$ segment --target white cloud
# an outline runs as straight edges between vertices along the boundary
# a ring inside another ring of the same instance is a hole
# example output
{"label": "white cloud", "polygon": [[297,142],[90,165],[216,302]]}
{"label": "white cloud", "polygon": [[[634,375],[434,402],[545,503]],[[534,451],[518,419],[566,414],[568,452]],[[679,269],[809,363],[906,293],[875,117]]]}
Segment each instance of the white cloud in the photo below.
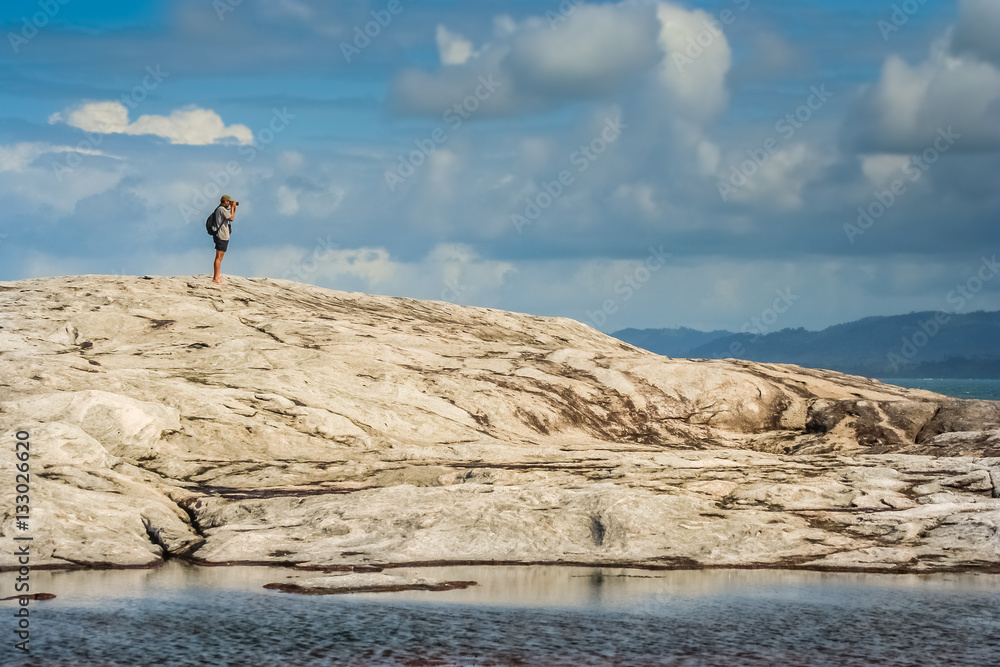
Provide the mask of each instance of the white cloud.
{"label": "white cloud", "polygon": [[190,107],[173,111],[169,116],[143,115],[130,124],[128,109],[119,101],[86,103],[74,109],[52,115],[49,119],[50,125],[61,122],[88,132],[97,132],[106,134],[153,135],[168,139],[172,144],[207,145],[230,139],[242,144],[251,144],[254,136],[249,128],[239,124],[226,126],[221,117],[213,110]]}
{"label": "white cloud", "polygon": [[283,184],[277,189],[278,207],[278,212],[283,215],[290,216],[296,214],[300,209],[298,198],[302,191],[291,188]]}
{"label": "white cloud", "polygon": [[1000,66],[1000,3],[995,0],[961,0],[960,4],[959,19],[952,35],[951,49],[959,55],[969,54]]}
{"label": "white cloud", "polygon": [[386,283],[394,276],[396,269],[395,264],[391,259],[388,251],[383,248],[362,248],[358,249],[330,250],[325,258],[319,271],[320,276],[334,280],[342,276],[353,276],[363,279],[370,285],[375,286]]}
{"label": "white cloud", "polygon": [[622,184],[614,191],[614,199],[627,213],[638,216],[646,220],[656,220],[662,211],[657,201],[658,194],[649,184],[639,184]]}
{"label": "white cloud", "polygon": [[620,3],[615,5],[579,5],[566,21],[552,29],[547,24],[528,27],[521,30],[513,41],[506,64],[520,86],[527,86],[537,91],[564,91],[568,96],[597,94],[617,88],[623,78],[647,68],[663,57],[656,44],[655,19],[648,7],[629,3]]}
{"label": "white cloud", "polygon": [[517,31],[518,27],[517,23],[510,15],[495,16],[493,21],[495,34],[499,37],[507,36]]}
{"label": "white cloud", "polygon": [[730,68],[732,55],[728,40],[713,18],[702,10],[688,10],[672,4],[657,3],[656,14],[660,22],[659,43],[666,55],[661,65],[661,81],[678,103],[680,109],[695,117],[717,114],[725,105],[728,98],[725,86],[725,77]]}
{"label": "white cloud", "polygon": [[861,167],[870,184],[876,187],[884,187],[898,178],[903,169],[909,161],[909,156],[896,154],[876,154],[872,155],[861,156]]}
{"label": "white cloud", "polygon": [[578,4],[566,19],[552,24],[545,17],[531,17],[519,23],[506,16],[494,18],[494,40],[475,50],[471,42],[439,26],[437,42],[443,68],[435,72],[413,69],[402,71],[393,84],[392,97],[395,108],[405,112],[438,116],[475,91],[483,75],[492,76],[502,84],[484,100],[477,114],[488,115],[513,114],[554,107],[568,101],[599,98],[619,89],[632,77],[652,69],[664,57],[657,41],[658,25],[653,6],[626,0],[612,5]]}
{"label": "white cloud", "polygon": [[295,171],[301,169],[305,163],[305,158],[301,152],[295,151],[283,151],[278,158],[278,166],[287,171]]}
{"label": "white cloud", "polygon": [[[763,208],[783,210],[793,210],[801,208],[804,204],[803,193],[808,185],[819,180],[833,159],[831,155],[815,147],[802,143],[794,143],[775,152],[752,176],[748,177],[745,184],[730,194],[733,200],[756,205]],[[730,175],[719,175],[723,181]]]}
{"label": "white cloud", "polygon": [[508,262],[483,259],[472,247],[463,244],[447,243],[436,245],[424,257],[411,261],[396,259],[383,247],[337,248],[325,240],[312,249],[290,246],[274,249],[252,248],[233,256],[235,261],[230,270],[248,275],[259,275],[305,282],[340,289],[412,296],[418,298],[466,303],[484,302],[494,297],[516,271],[514,265]]}
{"label": "white cloud", "polygon": [[108,155],[99,150],[85,147],[55,146],[44,143],[23,142],[10,146],[0,146],[0,172],[24,172],[36,160],[46,154],[54,154],[77,153],[90,156],[102,156],[114,159],[122,159],[115,156]]}
{"label": "white cloud", "polygon": [[454,187],[457,171],[460,167],[462,161],[455,152],[447,149],[438,149],[428,160],[429,175],[428,182],[433,189],[433,194],[440,198],[449,199],[454,195]]}
{"label": "white cloud", "polygon": [[696,151],[697,155],[697,161],[700,173],[705,175],[714,174],[720,165],[721,153],[719,147],[713,142],[706,140],[701,140],[697,145]]}
{"label": "white cloud", "polygon": [[519,159],[524,166],[530,170],[534,171],[544,166],[548,165],[553,156],[554,143],[551,138],[538,136],[527,136],[519,141],[517,147],[517,154]]}
{"label": "white cloud", "polygon": [[328,219],[332,213],[340,208],[347,194],[347,190],[336,183],[292,177],[278,187],[275,193],[277,213],[284,216],[294,216],[317,220]]}
{"label": "white cloud", "polygon": [[436,42],[438,49],[441,65],[463,65],[478,54],[474,50],[472,42],[449,30],[443,25],[438,25],[436,31]]}
{"label": "white cloud", "polygon": [[[81,200],[107,192],[117,186],[125,176],[126,166],[118,157],[105,154],[93,148],[61,146],[35,142],[22,142],[8,146],[0,146],[0,172],[4,175],[0,182],[0,199],[8,216],[37,215],[50,219],[64,217],[73,213]],[[67,167],[67,159],[61,156],[73,154],[80,162],[72,162],[73,167]],[[117,161],[102,160],[85,161],[82,156],[99,156]]]}
{"label": "white cloud", "polygon": [[262,276],[328,286],[340,285],[342,290],[346,282],[350,282],[352,289],[360,289],[374,293],[385,290],[385,286],[394,279],[399,265],[390,256],[389,251],[379,247],[365,247],[349,249],[340,249],[328,238],[318,240],[316,246],[309,248],[295,246],[246,248],[240,253],[234,253],[232,260],[227,255],[228,269],[236,275],[247,275]]}
{"label": "white cloud", "polygon": [[986,150],[1000,147],[1000,71],[991,64],[969,55],[956,56],[950,51],[947,38],[934,42],[928,60],[912,66],[895,54],[886,60],[879,81],[864,94],[849,127],[859,135],[861,149],[874,152],[919,152],[932,146],[940,130],[950,128],[962,137],[952,149],[957,152]]}
{"label": "white cloud", "polygon": [[166,211],[170,224],[163,223],[163,227],[174,226],[183,221],[183,217],[178,214],[178,203],[190,203],[194,194],[203,186],[196,181],[179,180],[180,174],[169,172],[157,175],[147,174],[152,177],[130,184],[128,191],[140,199],[151,210]]}
{"label": "white cloud", "polygon": [[[517,273],[514,265],[508,262],[489,260],[480,257],[472,247],[464,244],[438,244],[421,262],[407,266],[399,272],[412,280],[418,280],[417,273],[431,278],[427,283],[428,298],[461,303],[473,303],[503,288],[509,276]],[[434,294],[434,289],[440,289],[440,294]]]}
{"label": "white cloud", "polygon": [[0,172],[19,172],[23,171],[33,162],[45,152],[45,144],[31,143],[24,142],[10,146],[0,146]]}
{"label": "white cloud", "polygon": [[58,179],[52,170],[36,166],[30,166],[22,171],[13,173],[0,180],[0,198],[8,215],[15,211],[21,214],[43,215],[47,217],[61,218],[73,214],[80,201],[111,190],[120,184],[125,175],[123,168],[108,169],[98,165],[85,164],[62,174],[62,180]]}
{"label": "white cloud", "polygon": [[723,109],[727,103],[726,78],[732,58],[729,42],[718,21],[702,10],[689,10],[671,3],[624,0],[615,4],[578,4],[566,15],[552,13],[516,21],[507,16],[494,17],[494,38],[477,49],[470,41],[438,25],[436,41],[442,67],[436,71],[409,68],[398,74],[389,97],[397,110],[413,114],[438,116],[475,91],[483,75],[493,76],[502,84],[478,108],[476,115],[509,115],[548,109],[577,100],[600,100],[634,85],[653,91],[653,96],[663,107],[663,116],[703,124]]}

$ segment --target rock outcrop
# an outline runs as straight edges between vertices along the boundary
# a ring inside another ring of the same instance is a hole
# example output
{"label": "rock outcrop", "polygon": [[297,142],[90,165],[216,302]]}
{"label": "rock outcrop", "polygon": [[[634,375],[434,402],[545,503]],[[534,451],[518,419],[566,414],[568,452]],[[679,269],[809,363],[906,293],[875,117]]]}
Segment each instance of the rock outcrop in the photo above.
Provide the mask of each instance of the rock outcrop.
{"label": "rock outcrop", "polygon": [[[220,289],[201,278],[78,277],[0,283],[0,461],[8,481],[1,489],[4,538],[15,535],[15,433],[30,433],[33,566],[149,566],[172,556],[207,563],[264,563],[344,570],[432,562],[576,562],[670,567],[749,566],[912,570],[994,569],[1000,554],[1000,403],[958,400],[830,372],[736,361],[673,360],[632,347],[576,322],[433,302],[342,293],[282,281],[235,279]],[[4,550],[0,566],[13,567],[12,550]]]}

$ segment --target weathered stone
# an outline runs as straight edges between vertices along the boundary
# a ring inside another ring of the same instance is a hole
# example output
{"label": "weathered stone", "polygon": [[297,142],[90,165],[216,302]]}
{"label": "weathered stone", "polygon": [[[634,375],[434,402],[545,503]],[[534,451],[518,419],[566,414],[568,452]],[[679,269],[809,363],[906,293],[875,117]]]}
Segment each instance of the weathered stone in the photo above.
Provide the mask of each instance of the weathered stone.
{"label": "weathered stone", "polygon": [[923,444],[941,434],[949,433],[995,431],[1000,430],[1000,402],[992,401],[974,401],[951,399],[941,403],[938,411],[917,436],[916,443]]}
{"label": "weathered stone", "polygon": [[992,492],[993,488],[990,471],[986,470],[977,470],[976,472],[969,474],[943,479],[939,482],[944,486],[961,488],[973,492],[984,492],[988,491]]}
{"label": "weathered stone", "polygon": [[[674,567],[728,566],[878,568],[894,570],[989,569],[997,566],[998,482],[997,437],[996,405],[987,402],[961,401],[826,371],[754,362],[673,360],[635,349],[576,322],[436,303],[334,292],[282,281],[234,279],[222,290],[201,279],[85,276],[0,284],[0,435],[0,466],[14,470],[16,432],[30,432],[32,565],[39,566],[145,566],[173,557],[208,563],[284,563],[309,568],[376,568],[389,564],[464,562],[569,562]],[[15,488],[0,488],[0,529],[9,539],[14,528]],[[11,550],[2,551],[0,567],[15,566]],[[961,453],[964,457],[936,458],[927,453]]]}
{"label": "weathered stone", "polygon": [[910,453],[934,456],[971,456],[994,457],[1000,456],[1000,430],[987,425],[988,430],[974,431],[965,431],[938,434],[917,444],[905,447],[901,450]]}

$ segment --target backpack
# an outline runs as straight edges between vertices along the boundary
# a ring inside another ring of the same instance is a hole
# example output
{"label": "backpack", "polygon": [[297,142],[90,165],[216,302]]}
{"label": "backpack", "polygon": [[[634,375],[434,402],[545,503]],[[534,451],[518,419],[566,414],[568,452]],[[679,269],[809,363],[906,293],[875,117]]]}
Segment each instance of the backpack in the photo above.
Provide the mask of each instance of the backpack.
{"label": "backpack", "polygon": [[206,229],[207,233],[211,236],[215,236],[219,231],[219,227],[216,223],[216,210],[214,210],[208,217],[206,221]]}

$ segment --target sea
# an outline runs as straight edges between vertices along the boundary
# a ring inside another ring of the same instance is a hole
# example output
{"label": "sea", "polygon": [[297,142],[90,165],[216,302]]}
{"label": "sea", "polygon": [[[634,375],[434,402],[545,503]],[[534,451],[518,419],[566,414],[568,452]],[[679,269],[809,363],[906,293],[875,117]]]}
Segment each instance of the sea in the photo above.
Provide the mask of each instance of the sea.
{"label": "sea", "polygon": [[30,654],[14,649],[14,606],[6,601],[0,609],[3,665],[42,667],[179,666],[398,666],[402,667],[599,666],[919,666],[996,664],[1000,650],[1000,574],[893,575],[761,570],[652,571],[574,567],[453,567],[400,573],[480,582],[467,590],[304,596],[263,589],[264,583],[286,581],[292,570],[262,567],[204,568],[173,561],[160,569],[76,572],[32,572],[33,591],[56,593],[55,599],[30,603]]}
{"label": "sea", "polygon": [[904,379],[893,378],[889,379],[880,379],[881,382],[909,388],[929,390],[941,394],[958,398],[967,399],[1000,400],[1000,379],[935,379],[931,378],[917,379]]}

